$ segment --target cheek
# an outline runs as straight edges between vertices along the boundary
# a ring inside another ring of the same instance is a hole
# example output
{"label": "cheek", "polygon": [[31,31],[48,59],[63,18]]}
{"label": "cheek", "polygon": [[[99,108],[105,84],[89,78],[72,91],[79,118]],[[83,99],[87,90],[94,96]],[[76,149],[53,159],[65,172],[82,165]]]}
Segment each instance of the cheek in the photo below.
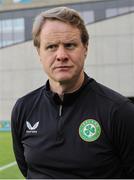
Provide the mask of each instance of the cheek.
{"label": "cheek", "polygon": [[51,70],[53,66],[54,61],[53,58],[45,55],[40,57],[41,61],[41,63],[45,71],[47,72],[51,71]]}
{"label": "cheek", "polygon": [[76,56],[72,59],[74,59],[74,64],[75,64],[79,67],[83,66],[85,59],[85,55],[82,53],[76,53]]}

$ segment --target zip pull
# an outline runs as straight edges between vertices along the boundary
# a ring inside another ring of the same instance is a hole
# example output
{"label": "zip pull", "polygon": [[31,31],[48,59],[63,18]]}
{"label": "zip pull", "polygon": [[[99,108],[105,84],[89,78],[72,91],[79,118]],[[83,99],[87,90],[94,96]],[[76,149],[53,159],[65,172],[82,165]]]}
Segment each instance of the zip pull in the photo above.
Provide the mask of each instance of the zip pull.
{"label": "zip pull", "polygon": [[[60,118],[62,114],[62,110],[63,106],[61,102],[59,109],[59,114]],[[60,97],[60,98],[63,103],[64,95],[63,93]]]}
{"label": "zip pull", "polygon": [[60,118],[62,114],[62,110],[63,106],[61,105],[60,105],[59,110],[59,114]]}

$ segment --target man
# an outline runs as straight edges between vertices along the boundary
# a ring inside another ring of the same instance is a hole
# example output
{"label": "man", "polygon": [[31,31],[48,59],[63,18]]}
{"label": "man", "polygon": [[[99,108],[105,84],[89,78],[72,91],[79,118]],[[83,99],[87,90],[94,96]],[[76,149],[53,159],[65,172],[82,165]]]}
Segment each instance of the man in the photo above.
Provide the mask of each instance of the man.
{"label": "man", "polygon": [[98,83],[93,79],[89,77],[85,74],[83,69],[88,47],[88,41],[89,37],[83,21],[76,11],[65,7],[59,7],[47,11],[40,14],[35,20],[33,27],[33,40],[45,72],[49,75],[46,85],[30,93],[19,99],[13,109],[12,116],[12,127],[13,145],[16,159],[19,167],[23,175],[29,179],[61,178],[66,179],[77,178],[134,178],[134,106],[129,100],[110,89]]}

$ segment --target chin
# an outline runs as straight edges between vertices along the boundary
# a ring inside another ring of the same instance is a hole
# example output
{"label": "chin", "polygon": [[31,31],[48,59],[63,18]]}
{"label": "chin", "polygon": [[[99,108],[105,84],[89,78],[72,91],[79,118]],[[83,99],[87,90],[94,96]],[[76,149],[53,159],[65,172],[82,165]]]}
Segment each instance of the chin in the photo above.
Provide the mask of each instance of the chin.
{"label": "chin", "polygon": [[58,77],[56,78],[55,76],[55,79],[56,81],[61,83],[65,83],[72,80],[72,77],[68,76],[63,76],[65,77]]}

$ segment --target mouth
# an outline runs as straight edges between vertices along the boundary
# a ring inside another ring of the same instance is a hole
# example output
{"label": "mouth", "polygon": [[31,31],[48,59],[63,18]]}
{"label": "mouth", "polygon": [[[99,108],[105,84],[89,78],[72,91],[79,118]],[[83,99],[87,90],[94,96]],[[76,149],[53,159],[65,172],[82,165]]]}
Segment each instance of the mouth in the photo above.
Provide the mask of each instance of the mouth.
{"label": "mouth", "polygon": [[61,70],[67,70],[71,68],[73,66],[56,66],[58,67],[54,67],[54,69]]}

